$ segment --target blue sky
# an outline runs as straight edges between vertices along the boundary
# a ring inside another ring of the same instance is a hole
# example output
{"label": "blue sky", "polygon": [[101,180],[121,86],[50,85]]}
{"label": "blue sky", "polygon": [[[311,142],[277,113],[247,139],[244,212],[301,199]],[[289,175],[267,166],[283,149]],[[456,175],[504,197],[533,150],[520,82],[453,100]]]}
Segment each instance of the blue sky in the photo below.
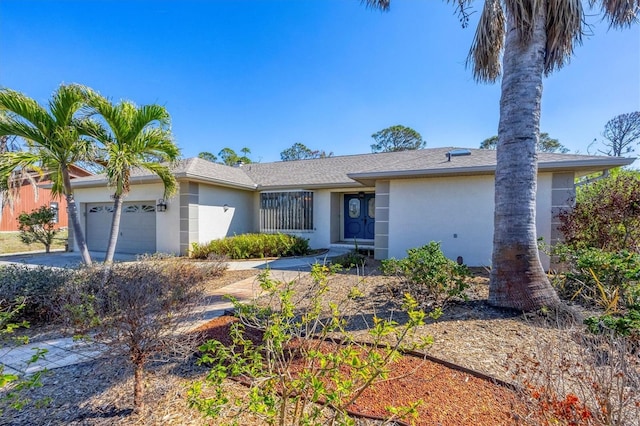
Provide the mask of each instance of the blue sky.
{"label": "blue sky", "polygon": [[[203,151],[218,152],[223,148],[250,148],[255,161],[277,161],[281,151],[298,142],[339,155],[370,152],[371,133],[399,123],[421,132],[429,147],[450,146],[477,147],[482,140],[497,133],[500,86],[475,83],[465,61],[482,3],[478,1],[469,28],[462,29],[452,5],[440,0],[394,0],[389,14],[367,9],[357,0],[230,0],[226,1],[156,0],[105,1],[0,0],[0,86],[16,89],[44,104],[60,83],[83,83],[114,100],[129,99],[139,104],[158,103],[170,110],[175,138],[186,158]],[[545,80],[541,128],[574,152],[587,153],[589,143],[600,136],[606,122],[618,114],[640,110],[640,27],[611,31],[594,10],[587,20],[593,27],[569,65]]]}

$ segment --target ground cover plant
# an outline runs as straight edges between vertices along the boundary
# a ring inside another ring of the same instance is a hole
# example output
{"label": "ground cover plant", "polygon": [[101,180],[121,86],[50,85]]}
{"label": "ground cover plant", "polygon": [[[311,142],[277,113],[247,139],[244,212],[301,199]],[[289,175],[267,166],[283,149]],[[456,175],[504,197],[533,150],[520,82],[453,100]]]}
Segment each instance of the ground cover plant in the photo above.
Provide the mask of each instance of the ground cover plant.
{"label": "ground cover plant", "polygon": [[193,243],[190,254],[191,257],[198,259],[206,259],[211,255],[225,256],[231,259],[243,259],[273,257],[305,255],[309,253],[309,249],[308,240],[300,237],[281,233],[274,234],[243,234],[212,241],[203,244],[197,243]]}

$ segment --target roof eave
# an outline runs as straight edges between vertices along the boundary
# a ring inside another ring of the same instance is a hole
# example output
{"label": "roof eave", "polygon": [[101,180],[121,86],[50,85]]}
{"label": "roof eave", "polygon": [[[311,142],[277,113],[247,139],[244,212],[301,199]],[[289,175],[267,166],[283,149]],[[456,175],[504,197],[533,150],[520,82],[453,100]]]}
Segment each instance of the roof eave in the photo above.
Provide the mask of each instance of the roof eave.
{"label": "roof eave", "polygon": [[370,186],[374,185],[376,180],[405,179],[425,177],[432,177],[470,175],[480,175],[493,174],[495,171],[495,166],[489,165],[487,166],[459,167],[444,169],[425,169],[397,171],[368,172],[347,174],[347,176],[361,183],[366,186]]}
{"label": "roof eave", "polygon": [[598,171],[604,169],[608,169],[627,166],[632,164],[637,158],[617,157],[604,157],[600,158],[579,160],[555,161],[542,162],[538,162],[538,170],[562,170],[585,171]]}

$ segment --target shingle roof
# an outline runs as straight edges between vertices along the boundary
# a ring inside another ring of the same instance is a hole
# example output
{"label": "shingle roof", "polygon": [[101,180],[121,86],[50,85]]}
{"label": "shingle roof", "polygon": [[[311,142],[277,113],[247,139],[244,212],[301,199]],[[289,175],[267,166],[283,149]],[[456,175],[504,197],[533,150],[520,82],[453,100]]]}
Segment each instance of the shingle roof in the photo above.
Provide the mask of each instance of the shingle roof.
{"label": "shingle roof", "polygon": [[[179,161],[173,167],[175,177],[244,189],[326,188],[337,187],[370,186],[376,179],[387,178],[405,178],[426,176],[460,174],[490,174],[495,171],[496,161],[496,152],[492,150],[472,149],[465,149],[470,155],[447,157],[447,153],[458,148],[446,147],[410,151],[340,156],[318,159],[281,162],[247,164],[240,167],[232,167],[214,163],[198,158],[192,158]],[[549,153],[538,153],[538,166],[540,170],[573,170],[592,171],[631,164],[635,159],[629,158]],[[105,185],[106,180],[103,174],[73,180],[74,187]],[[132,174],[132,183],[159,180],[155,176],[144,170],[135,170]]]}

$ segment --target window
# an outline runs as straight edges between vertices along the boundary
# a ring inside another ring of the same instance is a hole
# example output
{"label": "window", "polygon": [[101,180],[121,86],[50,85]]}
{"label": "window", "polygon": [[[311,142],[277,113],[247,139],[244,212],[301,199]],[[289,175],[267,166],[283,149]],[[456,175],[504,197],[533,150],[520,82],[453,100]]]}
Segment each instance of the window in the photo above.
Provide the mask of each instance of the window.
{"label": "window", "polygon": [[59,206],[58,202],[50,202],[50,208],[54,216],[53,215],[52,223],[58,223],[59,221]]}
{"label": "window", "polygon": [[260,227],[261,231],[280,231],[293,230],[297,231],[306,230],[313,230],[313,192],[309,191],[293,191],[291,192],[269,192],[261,193],[260,197]]}

